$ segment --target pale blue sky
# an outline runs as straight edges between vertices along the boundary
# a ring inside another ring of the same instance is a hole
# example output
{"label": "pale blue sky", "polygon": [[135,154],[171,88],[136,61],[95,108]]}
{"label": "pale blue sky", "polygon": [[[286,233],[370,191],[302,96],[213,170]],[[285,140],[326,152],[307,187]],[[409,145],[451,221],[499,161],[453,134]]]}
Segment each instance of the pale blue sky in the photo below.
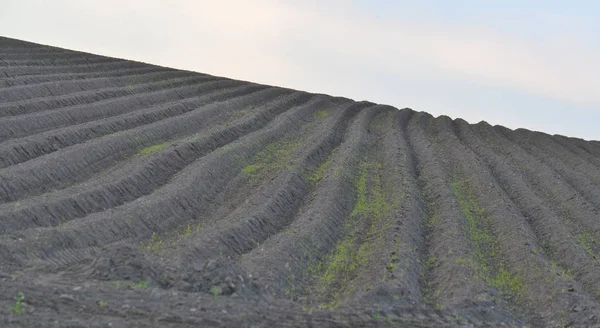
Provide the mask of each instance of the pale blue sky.
{"label": "pale blue sky", "polygon": [[600,141],[600,1],[478,1],[474,0],[374,1],[307,0],[199,1],[166,1],[14,0],[1,0],[0,5],[0,35],[24,39],[36,42],[235,78],[382,103],[456,117],[475,123],[481,120],[514,128],[520,127]]}

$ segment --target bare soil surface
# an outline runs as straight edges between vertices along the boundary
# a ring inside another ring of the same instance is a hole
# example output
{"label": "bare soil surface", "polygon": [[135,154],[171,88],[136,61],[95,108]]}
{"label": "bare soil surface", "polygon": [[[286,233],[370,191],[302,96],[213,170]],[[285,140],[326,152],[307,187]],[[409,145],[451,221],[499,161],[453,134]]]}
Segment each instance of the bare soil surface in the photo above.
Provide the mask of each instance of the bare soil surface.
{"label": "bare soil surface", "polygon": [[600,143],[519,129],[515,131],[481,122],[473,125],[461,120],[366,102],[251,83],[56,48],[0,37],[0,327],[528,327],[600,327]]}

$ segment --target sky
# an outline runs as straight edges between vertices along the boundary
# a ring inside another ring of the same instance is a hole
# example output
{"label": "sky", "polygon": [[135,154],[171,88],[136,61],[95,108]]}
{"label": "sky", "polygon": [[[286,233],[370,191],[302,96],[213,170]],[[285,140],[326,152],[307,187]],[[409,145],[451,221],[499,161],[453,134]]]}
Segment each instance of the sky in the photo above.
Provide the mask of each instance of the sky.
{"label": "sky", "polygon": [[473,123],[484,120],[493,125],[521,128],[600,141],[600,1],[506,0],[499,1],[457,0],[386,1],[382,0],[343,1],[339,0],[253,0],[187,1],[133,0],[127,1],[53,0],[0,0],[0,35],[45,44],[232,78],[380,103],[463,119]]}

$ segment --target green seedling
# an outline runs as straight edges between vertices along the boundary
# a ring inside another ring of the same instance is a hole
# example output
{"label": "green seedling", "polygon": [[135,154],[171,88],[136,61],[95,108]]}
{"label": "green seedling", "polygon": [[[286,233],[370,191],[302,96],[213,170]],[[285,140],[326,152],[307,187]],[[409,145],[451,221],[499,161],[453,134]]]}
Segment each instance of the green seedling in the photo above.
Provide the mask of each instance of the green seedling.
{"label": "green seedling", "polygon": [[17,295],[15,305],[12,307],[11,312],[14,314],[21,314],[23,310],[22,307],[24,299],[24,294],[21,292],[20,291]]}
{"label": "green seedling", "polygon": [[139,155],[145,156],[162,150],[171,144],[171,142],[167,142],[163,143],[151,146],[144,148],[139,151]]}
{"label": "green seedling", "polygon": [[148,281],[140,281],[136,282],[133,286],[135,288],[147,288],[150,284],[150,282]]}

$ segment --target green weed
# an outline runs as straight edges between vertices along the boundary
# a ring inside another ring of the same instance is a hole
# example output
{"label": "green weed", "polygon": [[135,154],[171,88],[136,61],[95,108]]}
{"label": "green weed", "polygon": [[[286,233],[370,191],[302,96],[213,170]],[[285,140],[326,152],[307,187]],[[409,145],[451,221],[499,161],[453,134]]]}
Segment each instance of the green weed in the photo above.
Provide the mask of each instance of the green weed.
{"label": "green weed", "polygon": [[326,268],[321,278],[321,286],[325,287],[330,284],[332,284],[337,277],[347,274],[355,270],[358,262],[356,253],[353,249],[355,239],[353,238],[343,240],[337,244],[335,250],[330,254],[330,258],[327,263]]}
{"label": "green weed", "polygon": [[241,171],[247,178],[253,181],[259,181],[268,171],[275,170],[289,169],[293,168],[292,162],[295,154],[302,145],[302,141],[298,140],[291,140],[286,139],[268,144],[265,148],[254,156],[251,163],[247,163]]}
{"label": "green weed", "polygon": [[171,83],[178,83],[183,81],[187,79],[185,77],[175,78],[171,78],[165,79],[161,77],[154,77],[152,80],[152,82]]}
{"label": "green weed", "polygon": [[563,207],[559,207],[560,214],[565,223],[566,223],[572,234],[576,236],[576,240],[579,245],[596,261],[600,263],[600,235],[596,233],[592,230],[584,226],[579,222],[573,218],[573,214],[567,208]]}
{"label": "green weed", "polygon": [[158,252],[162,247],[163,245],[163,241],[157,233],[153,232],[151,239],[147,242],[147,248],[152,251],[154,252]]}
{"label": "green weed", "polygon": [[250,175],[262,169],[262,168],[260,165],[256,164],[249,164],[251,165],[247,165],[242,171],[242,173],[244,173]]}
{"label": "green weed", "polygon": [[503,264],[500,264],[499,268],[495,274],[491,275],[489,282],[494,287],[502,292],[503,291],[508,292],[508,295],[516,298],[517,301],[522,301],[524,297],[524,291],[525,285],[521,277],[506,270]]}
{"label": "green weed", "polygon": [[141,289],[149,287],[150,283],[149,281],[139,281],[132,285],[136,288],[140,288]]}
{"label": "green weed", "polygon": [[320,118],[325,118],[329,116],[329,113],[327,111],[323,110],[319,110],[315,111],[315,116],[319,117]]}
{"label": "green weed", "polygon": [[457,265],[458,264],[461,265],[466,264],[470,264],[471,262],[471,260],[467,258],[463,257],[457,257],[455,261]]}
{"label": "green weed", "polygon": [[595,238],[592,231],[588,229],[584,229],[578,236],[577,241],[584,249],[590,256],[600,263],[600,240]]}
{"label": "green weed", "polygon": [[21,292],[19,292],[16,297],[16,302],[14,306],[12,307],[11,312],[14,314],[21,314],[23,310],[22,306],[25,298],[23,293]]}
{"label": "green weed", "polygon": [[430,230],[431,230],[438,224],[441,219],[440,216],[435,215],[428,218],[427,217],[426,223],[426,227]]}
{"label": "green weed", "polygon": [[331,156],[327,161],[323,162],[313,173],[309,178],[309,180],[313,186],[314,185],[319,181],[322,180],[325,176],[327,168],[329,165],[331,160]]}
{"label": "green weed", "polygon": [[468,235],[473,247],[473,263],[480,278],[495,288],[502,294],[507,297],[513,297],[519,302],[523,301],[525,294],[525,285],[522,278],[518,275],[507,270],[502,262],[501,256],[498,251],[496,241],[492,235],[489,226],[490,220],[485,210],[478,205],[477,200],[465,182],[454,182],[452,185],[456,199],[458,201],[463,214],[467,221]]}
{"label": "green weed", "polygon": [[372,316],[372,318],[376,321],[380,321],[381,319],[381,314],[379,312],[375,312]]}
{"label": "green weed", "polygon": [[215,286],[210,289],[210,294],[214,296],[218,296],[220,295],[222,291],[220,290],[222,289],[216,286]]}
{"label": "green weed", "polygon": [[[354,278],[356,270],[360,267],[367,267],[373,259],[372,255],[375,250],[383,246],[385,239],[385,233],[388,229],[389,223],[384,223],[384,218],[394,205],[387,201],[381,177],[381,163],[364,162],[359,165],[359,171],[354,183],[354,187],[357,198],[353,209],[350,214],[350,219],[343,228],[345,237],[337,243],[333,251],[328,255],[326,259],[310,270],[314,273],[321,272],[316,285],[317,291],[324,292],[330,289],[331,301],[323,306],[327,308],[335,307],[340,302],[341,286],[347,286],[349,281]],[[393,260],[382,271],[384,277],[396,267]],[[365,234],[361,236],[362,222],[368,222]],[[349,293],[352,291],[346,288],[345,293]]]}
{"label": "green weed", "polygon": [[[290,287],[284,292],[287,297],[291,300],[295,300],[297,296],[295,284],[294,283],[295,279],[295,275],[293,273],[289,272],[286,276],[285,280],[287,285]],[[285,265],[288,269],[289,271],[289,266]]]}
{"label": "green weed", "polygon": [[163,143],[147,147],[143,149],[142,149],[137,153],[140,155],[145,156],[158,151],[162,150],[171,144],[171,142],[167,142]]}
{"label": "green weed", "polygon": [[566,270],[561,267],[560,267],[558,263],[554,261],[550,261],[551,267],[551,273],[552,273],[558,276],[562,279],[566,281],[571,281],[574,279],[570,269]]}
{"label": "green weed", "polygon": [[436,257],[428,257],[426,261],[425,262],[425,266],[430,270],[435,267],[438,263],[438,258]]}
{"label": "green weed", "polygon": [[226,126],[228,126],[232,123],[241,118],[247,115],[250,111],[251,110],[245,109],[241,110],[240,110],[232,112],[228,115],[228,119],[226,123]]}
{"label": "green weed", "polygon": [[189,222],[185,230],[184,231],[184,236],[189,237],[192,233],[192,224],[190,223]]}

